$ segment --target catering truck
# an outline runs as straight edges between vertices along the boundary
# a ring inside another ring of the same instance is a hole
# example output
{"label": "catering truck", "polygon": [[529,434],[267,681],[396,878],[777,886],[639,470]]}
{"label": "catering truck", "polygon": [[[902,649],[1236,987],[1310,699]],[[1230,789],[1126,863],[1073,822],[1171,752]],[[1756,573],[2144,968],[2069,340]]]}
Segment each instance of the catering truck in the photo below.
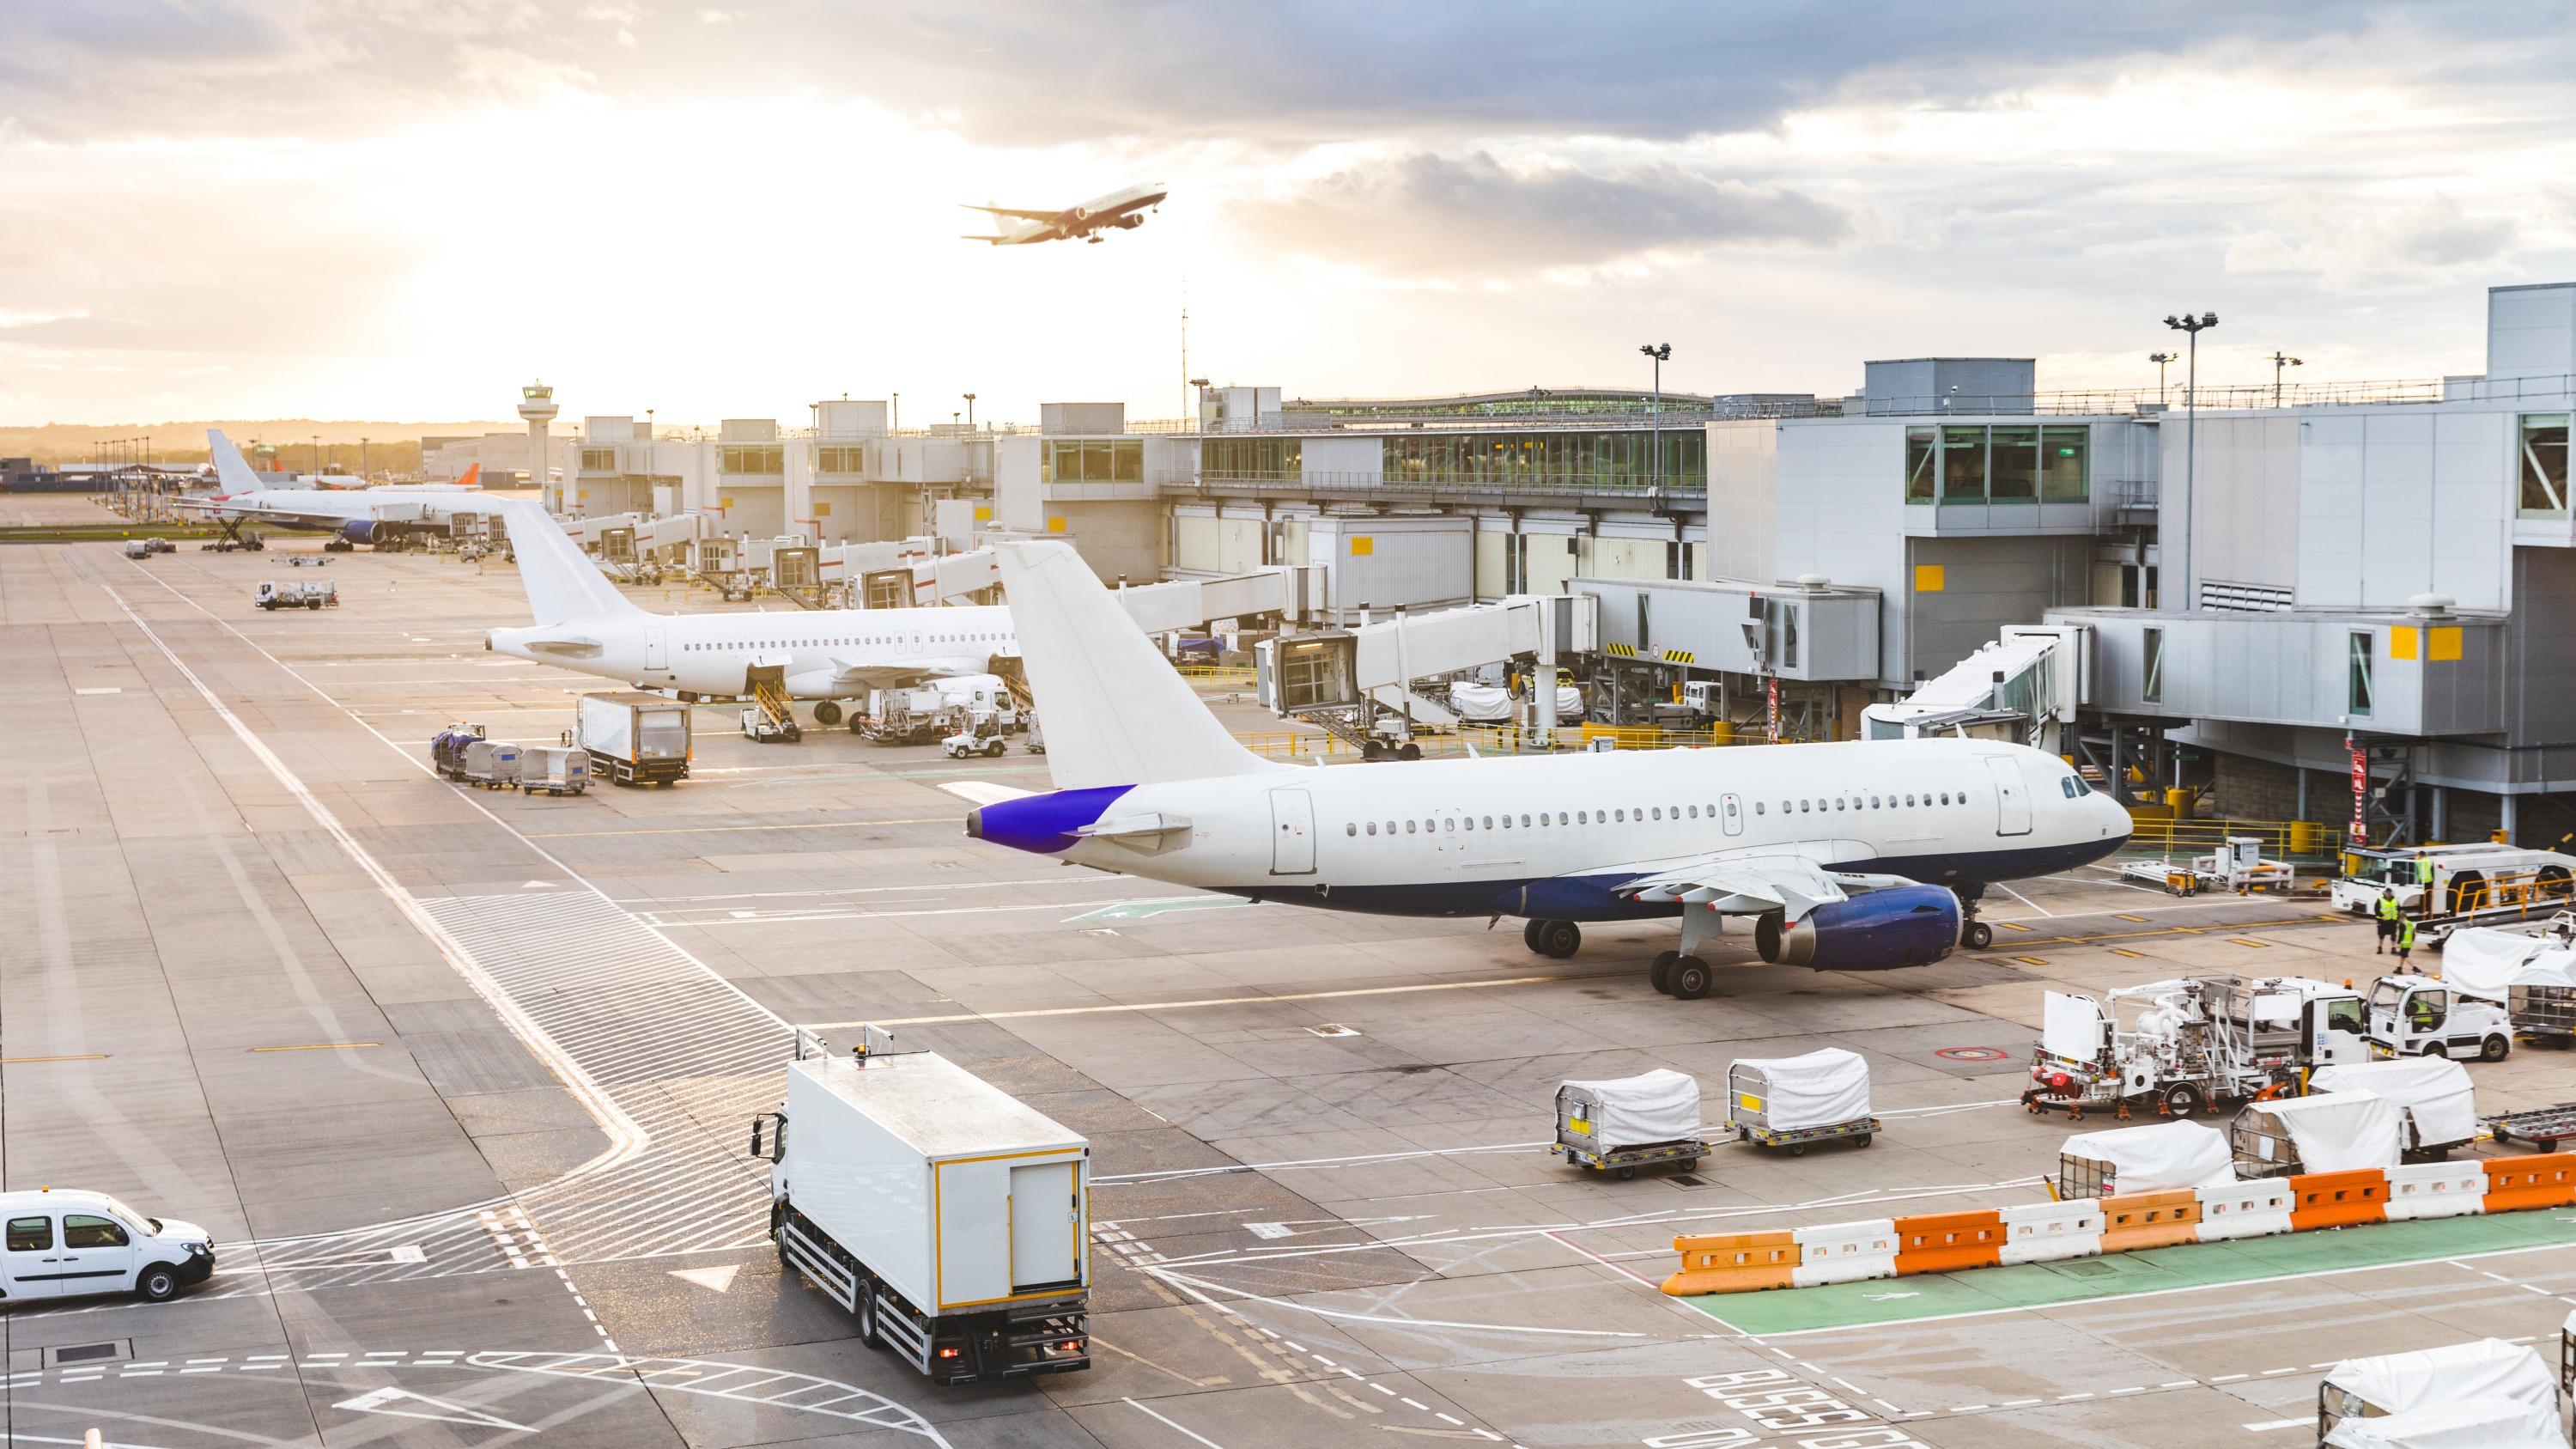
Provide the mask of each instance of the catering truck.
{"label": "catering truck", "polygon": [[836,1055],[811,1032],[799,1031],[781,1108],[754,1121],[751,1155],[771,1162],[772,1230],[783,1265],[802,1274],[854,1316],[862,1342],[887,1349],[942,1385],[1088,1368],[1087,1140],[930,1051],[897,1050],[890,1033],[868,1026],[857,1050]]}
{"label": "catering truck", "polygon": [[634,690],[583,694],[579,697],[576,729],[571,741],[590,755],[590,776],[617,784],[658,784],[674,782],[688,777],[692,755],[690,705],[664,696]]}
{"label": "catering truck", "polygon": [[2365,1002],[2359,995],[2324,982],[2295,977],[2250,978],[2210,976],[2176,979],[2108,992],[2099,1000],[2081,993],[2044,992],[2043,1029],[2022,1101],[2034,1115],[2054,1105],[2079,1118],[2087,1110],[2111,1110],[2124,1119],[2137,1109],[2186,1118],[2209,1106],[2298,1094],[2308,1069],[2367,1060]]}

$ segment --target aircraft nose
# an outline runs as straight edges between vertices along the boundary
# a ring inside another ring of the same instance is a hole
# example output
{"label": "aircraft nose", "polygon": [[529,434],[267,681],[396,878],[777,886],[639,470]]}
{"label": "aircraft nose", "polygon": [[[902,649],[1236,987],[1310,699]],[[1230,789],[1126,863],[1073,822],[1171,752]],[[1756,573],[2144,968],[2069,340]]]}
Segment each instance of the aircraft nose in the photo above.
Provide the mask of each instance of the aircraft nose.
{"label": "aircraft nose", "polygon": [[2104,792],[2090,792],[2090,807],[2096,815],[2104,838],[2126,839],[2132,832],[2133,823],[2127,809],[2113,796]]}

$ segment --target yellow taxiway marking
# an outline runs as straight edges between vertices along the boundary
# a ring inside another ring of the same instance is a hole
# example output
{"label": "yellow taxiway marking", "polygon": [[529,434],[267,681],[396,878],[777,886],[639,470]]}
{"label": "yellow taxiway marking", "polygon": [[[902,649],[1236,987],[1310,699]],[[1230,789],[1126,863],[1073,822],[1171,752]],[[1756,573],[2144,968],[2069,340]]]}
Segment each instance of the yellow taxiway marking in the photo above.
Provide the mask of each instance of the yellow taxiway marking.
{"label": "yellow taxiway marking", "polygon": [[2012,960],[2032,965],[2047,965],[2046,961],[2042,958],[2030,956],[2013,956]]}
{"label": "yellow taxiway marking", "polygon": [[2270,943],[2247,938],[2228,938],[2230,943],[2253,948],[2262,949],[2269,948]]}
{"label": "yellow taxiway marking", "polygon": [[2003,928],[2026,932],[2033,928],[2017,921],[2004,920],[1993,923]]}
{"label": "yellow taxiway marking", "polygon": [[2124,920],[2139,923],[2145,923],[2149,918],[2132,914],[2121,913],[2116,915],[2116,919]]}
{"label": "yellow taxiway marking", "polygon": [[78,1061],[91,1061],[107,1059],[107,1054],[75,1054],[5,1058],[0,1058],[0,1066]]}
{"label": "yellow taxiway marking", "polygon": [[2112,947],[2112,953],[2119,956],[2135,959],[2144,959],[2144,953],[2117,947]]}
{"label": "yellow taxiway marking", "polygon": [[331,1050],[379,1047],[381,1043],[369,1041],[342,1042],[254,1047],[248,1050],[254,1053],[274,1053]]}
{"label": "yellow taxiway marking", "polygon": [[[1590,980],[1639,974],[1632,967],[1606,972],[1539,975],[1479,981],[1429,983],[1294,993],[1248,995],[1142,1003],[964,1013],[904,1018],[874,1018],[875,1026],[896,1026],[1057,1017],[1124,1012],[1139,1012],[1245,1004],[1256,1004],[1499,987]],[[852,1021],[802,1024],[813,1030],[842,1030],[872,1023]]]}

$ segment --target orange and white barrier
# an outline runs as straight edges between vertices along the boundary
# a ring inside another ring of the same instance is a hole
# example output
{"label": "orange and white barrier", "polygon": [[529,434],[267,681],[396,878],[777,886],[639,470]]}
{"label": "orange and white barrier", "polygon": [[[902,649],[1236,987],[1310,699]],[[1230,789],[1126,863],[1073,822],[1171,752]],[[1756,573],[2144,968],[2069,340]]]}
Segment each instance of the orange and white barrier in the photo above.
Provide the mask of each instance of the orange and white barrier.
{"label": "orange and white barrier", "polygon": [[1895,1222],[1885,1218],[1793,1229],[1793,1236],[1801,1257],[1792,1272],[1792,1286],[1802,1287],[1890,1278],[1897,1275],[1897,1243]]}
{"label": "orange and white barrier", "polygon": [[1676,1237],[1683,1266],[1661,1288],[1674,1296],[1809,1286],[2009,1264],[2048,1262],[2123,1251],[2396,1221],[2576,1206],[2576,1152],[2307,1174],[2199,1188],[1913,1216],[1766,1232]]}
{"label": "orange and white barrier", "polygon": [[2098,1199],[2076,1200],[2012,1204],[1997,1209],[2006,1234],[1999,1261],[2004,1265],[2056,1261],[2100,1255],[2105,1218]]}

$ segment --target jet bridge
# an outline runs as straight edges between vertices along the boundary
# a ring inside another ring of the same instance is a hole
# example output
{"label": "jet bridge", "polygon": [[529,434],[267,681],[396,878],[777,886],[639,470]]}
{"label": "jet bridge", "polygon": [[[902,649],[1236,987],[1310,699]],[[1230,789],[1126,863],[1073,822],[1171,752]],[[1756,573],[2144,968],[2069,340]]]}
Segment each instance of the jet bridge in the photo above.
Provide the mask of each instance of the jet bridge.
{"label": "jet bridge", "polygon": [[[1259,701],[1284,717],[1309,719],[1376,758],[1392,747],[1402,751],[1417,727],[1454,728],[1457,722],[1444,705],[1412,690],[1412,682],[1526,657],[1536,661],[1535,678],[1553,681],[1558,660],[1599,650],[1599,601],[1591,595],[1525,596],[1420,615],[1399,611],[1395,617],[1349,629],[1263,641],[1256,650]],[[1556,725],[1554,688],[1533,689],[1534,745],[1548,748]]]}
{"label": "jet bridge", "polygon": [[2091,636],[2085,625],[2011,626],[1938,677],[1924,682],[1904,700],[1867,706],[1862,712],[1863,738],[1873,740],[1955,735],[2004,740],[2062,754],[2072,752],[2077,716],[2090,697]]}

